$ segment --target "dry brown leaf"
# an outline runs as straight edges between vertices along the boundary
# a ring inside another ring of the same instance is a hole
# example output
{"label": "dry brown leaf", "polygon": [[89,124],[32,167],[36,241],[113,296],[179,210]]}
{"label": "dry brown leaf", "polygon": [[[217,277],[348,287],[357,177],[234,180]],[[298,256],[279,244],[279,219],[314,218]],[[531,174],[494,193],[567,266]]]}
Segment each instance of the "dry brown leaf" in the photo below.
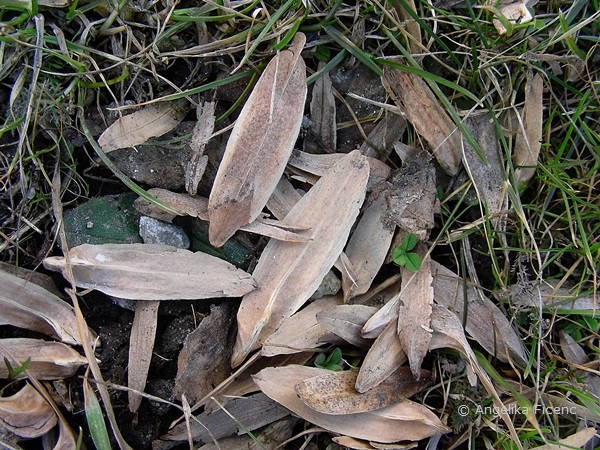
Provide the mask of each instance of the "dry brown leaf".
{"label": "dry brown leaf", "polygon": [[[329,72],[325,72],[315,81],[312,93],[312,99],[310,105],[311,133],[317,137],[322,145],[331,150],[335,151],[337,148],[336,106]],[[321,71],[325,67],[325,62],[319,62],[318,71]]]}
{"label": "dry brown leaf", "polygon": [[374,450],[374,447],[369,444],[368,442],[349,437],[350,436],[336,436],[331,439],[341,446],[355,450]]}
{"label": "dry brown leaf", "polygon": [[316,317],[319,324],[345,341],[358,347],[366,348],[370,347],[372,340],[366,339],[361,336],[361,330],[366,322],[379,308],[361,305],[340,305],[318,313]]}
{"label": "dry brown leaf", "polygon": [[376,410],[392,405],[410,397],[429,386],[432,380],[432,373],[422,369],[420,373],[420,378],[416,380],[408,367],[401,367],[387,377],[385,381],[372,389],[363,393],[358,393],[355,389],[358,371],[352,371],[332,372],[305,380],[294,387],[300,399],[308,406],[320,413],[337,415],[358,413]]}
{"label": "dry brown leaf", "polygon": [[398,338],[397,323],[392,320],[377,338],[367,353],[362,364],[356,381],[355,388],[358,392],[364,393],[380,384],[403,364],[407,361],[407,357]]}
{"label": "dry brown leaf", "polygon": [[[208,222],[208,199],[198,196],[192,196],[185,194],[177,193],[158,188],[152,188],[147,191],[156,198],[162,201],[176,211],[181,215],[188,215]],[[303,231],[282,222],[262,218],[258,218],[249,224],[241,227],[240,230],[262,235],[280,240],[284,240],[292,242],[304,242],[310,238],[297,232]],[[159,207],[142,198],[138,198],[134,205],[140,213],[162,220],[171,221],[175,216],[165,212]]]}
{"label": "dry brown leaf", "polygon": [[140,300],[136,302],[134,318],[130,335],[128,366],[128,387],[133,390],[128,391],[128,405],[130,412],[135,413],[139,408],[142,398],[139,392],[143,392],[146,384],[148,372],[152,356],[157,327],[158,311],[160,303],[158,300],[150,301]]}
{"label": "dry brown leaf", "polygon": [[305,365],[310,359],[314,357],[314,350],[291,354],[283,354],[272,357],[261,357],[257,354],[254,358],[248,360],[249,364],[245,364],[239,368],[194,406],[200,406],[204,405],[204,412],[208,413],[216,410],[220,408],[218,402],[225,406],[233,399],[260,391],[251,377],[266,367],[278,367],[292,364]]}
{"label": "dry brown leaf", "polygon": [[405,400],[390,406],[378,410],[354,414],[334,415],[320,413],[307,406],[298,397],[295,390],[296,385],[310,378],[328,373],[325,369],[291,365],[277,368],[266,368],[253,377],[257,384],[264,393],[307,421],[330,431],[361,439],[383,442],[395,442],[403,440],[420,440],[433,435],[450,431],[435,415],[424,406]]}
{"label": "dry brown leaf", "polygon": [[250,223],[260,215],[283,172],[300,130],[307,92],[305,63],[301,57],[301,52],[306,40],[304,34],[297,32],[290,48],[279,52],[266,68],[244,106],[233,129],[215,179],[209,200],[209,239],[213,245],[220,247],[241,227]]}
{"label": "dry brown leaf", "polygon": [[556,444],[548,444],[532,448],[531,450],[561,450],[577,448],[584,448],[589,441],[593,439],[596,434],[596,430],[592,427],[588,427],[575,433],[564,439],[558,440]]}
{"label": "dry brown leaf", "polygon": [[194,442],[207,443],[235,434],[239,434],[244,431],[239,428],[239,423],[243,424],[247,430],[252,431],[288,416],[289,411],[262,393],[258,393],[248,397],[236,398],[227,403],[225,407],[231,416],[226,413],[221,409],[208,413],[203,413],[194,417],[198,420],[190,420],[189,431],[186,423],[179,424],[158,440],[153,442],[153,449],[157,450],[170,448],[180,442],[188,440],[188,430],[193,438]]}
{"label": "dry brown leaf", "polygon": [[492,115],[486,114],[468,117],[464,122],[465,127],[477,143],[486,160],[482,160],[467,140],[463,136],[463,149],[462,160],[476,191],[481,204],[486,206],[485,215],[493,216],[502,209],[503,202],[504,168],[497,147],[496,130],[494,124],[490,120]]}
{"label": "dry brown leaf", "polygon": [[178,359],[178,371],[175,380],[174,395],[180,399],[183,393],[191,404],[195,404],[215,387],[229,376],[231,349],[233,342],[232,326],[235,319],[235,312],[232,303],[222,303],[217,306],[211,305],[210,315],[203,318],[198,327],[186,337]]}
{"label": "dry brown leaf", "polygon": [[[0,361],[7,359],[13,370],[17,369],[29,359],[31,360],[27,366],[27,371],[38,379],[47,380],[66,378],[74,375],[80,367],[88,363],[87,359],[69,346],[59,342],[46,341],[38,339],[22,338],[7,338],[0,340]],[[9,374],[6,364],[0,364],[0,378],[8,378]],[[17,378],[24,378],[27,374],[21,373]]]}
{"label": "dry brown leaf", "polygon": [[508,410],[500,398],[490,378],[485,370],[481,367],[466,338],[460,321],[457,316],[444,306],[434,305],[431,318],[431,325],[434,330],[434,336],[432,339],[432,348],[450,347],[459,350],[465,357],[469,365],[470,369],[468,373],[470,383],[474,385],[476,381],[475,373],[490,396],[491,396],[500,416],[507,426],[512,437],[520,450],[522,450],[522,446],[510,417],[507,413]]}
{"label": "dry brown leaf", "polygon": [[312,350],[327,342],[332,342],[335,335],[327,331],[323,326],[318,323],[316,315],[320,312],[342,304],[343,299],[339,296],[329,296],[323,297],[311,303],[287,319],[278,330],[266,339],[261,350],[262,356],[273,356],[281,354],[286,354]]}
{"label": "dry brown leaf", "polygon": [[420,269],[414,273],[403,267],[401,268],[402,278],[402,290],[400,294],[400,302],[398,312],[398,332],[401,345],[408,358],[410,367],[416,379],[418,379],[422,362],[428,351],[432,333],[430,325],[434,291],[432,286],[433,278],[431,274],[430,258],[426,256],[427,250],[425,244],[418,244],[414,251],[423,259]]}
{"label": "dry brown leaf", "polygon": [[348,243],[345,252],[355,271],[354,277],[351,279],[342,273],[342,285],[346,302],[351,298],[364,293],[368,290],[384,262],[394,235],[395,225],[389,217],[385,195],[378,195],[366,209],[359,221]]}
{"label": "dry brown leaf", "polygon": [[186,190],[191,196],[196,195],[199,182],[202,178],[208,162],[208,156],[204,154],[205,148],[214,130],[215,118],[215,102],[205,102],[198,105],[197,110],[197,122],[190,142],[191,154],[185,170],[185,182]]}
{"label": "dry brown leaf", "polygon": [[493,302],[483,295],[478,295],[474,286],[467,282],[467,294],[466,305],[463,292],[463,280],[450,270],[433,260],[431,264],[433,277],[434,297],[435,302],[446,307],[451,311],[462,321],[465,307],[466,306],[466,331],[487,351],[505,363],[510,359],[519,366],[524,367],[527,363],[526,351],[522,341],[512,328],[509,322],[502,312]]}
{"label": "dry brown leaf", "polygon": [[247,434],[240,436],[231,437],[220,440],[218,443],[207,443],[196,450],[274,450],[281,447],[281,443],[285,441],[291,437],[294,426],[299,420],[295,418],[289,417],[273,423],[256,432],[251,436]]}
{"label": "dry brown leaf", "polygon": [[0,424],[7,428],[11,432],[22,438],[29,439],[42,436],[49,432],[57,423],[57,417],[54,411],[50,405],[38,391],[31,384],[27,384],[15,394],[9,397],[0,397]]}
{"label": "dry brown leaf", "polygon": [[[368,141],[363,142],[359,150],[366,156],[376,158],[384,162],[390,156],[394,143],[400,139],[405,130],[407,125],[406,121],[401,115],[397,114],[388,113],[376,126],[368,136]],[[382,181],[385,180],[386,176]]]}
{"label": "dry brown leaf", "polygon": [[[42,287],[11,274],[0,270],[0,313],[0,325],[10,325],[38,332],[58,339],[66,343],[79,346],[81,343],[77,329],[75,314],[72,307],[54,294]],[[92,344],[96,337],[95,331],[89,330]]]}
{"label": "dry brown leaf", "polygon": [[[219,297],[239,297],[255,289],[256,284],[249,274],[218,258],[199,252],[194,253],[190,251],[162,245],[146,244],[113,244],[93,245],[85,244],[69,250],[69,259],[77,286],[88,289],[95,289],[113,296],[135,300],[160,300],[199,299]],[[49,257],[44,260],[44,266],[48,269],[65,273],[67,262],[64,257]]]}
{"label": "dry brown leaf", "polygon": [[519,127],[515,141],[513,153],[513,158],[515,169],[515,179],[518,186],[527,182],[534,176],[542,140],[543,118],[543,80],[538,73],[533,78],[527,81],[525,89],[525,102],[523,110],[523,120]]}
{"label": "dry brown leaf", "polygon": [[393,174],[385,190],[390,216],[400,229],[406,232],[415,234],[419,240],[426,240],[434,224],[434,215],[438,208],[435,168],[428,154],[421,150],[405,160],[405,166]]}
{"label": "dry brown leaf", "polygon": [[147,106],[140,110],[120,118],[101,134],[97,141],[105,154],[121,148],[128,148],[143,144],[149,139],[167,133],[176,127],[183,119],[187,112],[187,100],[181,100],[177,102]]}
{"label": "dry brown leaf", "polygon": [[297,203],[286,217],[286,222],[297,226],[311,228],[312,240],[304,243],[293,243],[271,240],[265,248],[253,273],[259,287],[255,293],[244,296],[238,314],[238,334],[232,361],[234,367],[240,364],[250,352],[260,347],[266,338],[279,328],[280,324],[300,308],[318,287],[324,277],[341,253],[364,198],[369,169],[365,158],[357,151],[353,151],[334,165],[304,197]]}
{"label": "dry brown leaf", "polygon": [[457,128],[428,86],[421,78],[414,74],[408,73],[394,68],[384,67],[382,81],[387,92],[401,110],[405,113],[408,120],[416,129],[419,134],[429,143],[432,152],[445,172],[452,176],[457,173],[460,163],[460,153],[461,135]]}
{"label": "dry brown leaf", "polygon": [[293,207],[302,197],[298,191],[293,186],[287,177],[283,176],[278,183],[267,203],[267,207],[278,220],[284,220],[285,217]]}
{"label": "dry brown leaf", "polygon": [[[290,167],[298,169],[306,180],[311,184],[315,184],[319,177],[323,176],[333,165],[346,156],[344,153],[320,154],[312,154],[297,150],[292,152],[288,164]],[[375,158],[367,157],[369,164],[369,180],[367,184],[367,190],[370,191],[375,186],[386,179],[390,174],[391,170],[387,164]],[[306,174],[317,176],[315,177],[310,177]]]}

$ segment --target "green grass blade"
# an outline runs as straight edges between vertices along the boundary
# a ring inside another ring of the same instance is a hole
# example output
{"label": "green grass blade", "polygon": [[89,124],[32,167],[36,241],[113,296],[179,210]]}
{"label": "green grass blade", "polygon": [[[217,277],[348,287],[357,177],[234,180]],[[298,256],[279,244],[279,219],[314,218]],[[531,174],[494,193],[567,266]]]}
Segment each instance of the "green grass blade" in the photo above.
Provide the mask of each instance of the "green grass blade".
{"label": "green grass blade", "polygon": [[84,403],[86,419],[92,439],[97,450],[111,450],[111,445],[101,406],[93,390],[86,379],[83,380]]}
{"label": "green grass blade", "polygon": [[345,35],[335,28],[331,26],[327,26],[323,28],[326,33],[338,43],[341,47],[349,52],[378,76],[380,76],[384,73],[374,60],[373,57],[362,50]]}

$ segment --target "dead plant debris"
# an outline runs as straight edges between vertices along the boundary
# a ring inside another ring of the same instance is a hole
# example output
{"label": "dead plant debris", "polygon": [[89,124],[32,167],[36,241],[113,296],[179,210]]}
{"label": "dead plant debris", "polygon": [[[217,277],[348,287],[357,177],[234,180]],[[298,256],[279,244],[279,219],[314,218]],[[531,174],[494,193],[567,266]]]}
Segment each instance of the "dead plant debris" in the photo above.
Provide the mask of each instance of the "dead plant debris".
{"label": "dead plant debris", "polygon": [[[0,250],[4,263],[0,267],[0,421],[4,444],[19,449],[25,439],[54,449],[89,448],[315,449],[472,448],[596,448],[600,419],[598,267],[600,240],[598,46],[598,1],[370,1],[192,2],[186,1],[46,2],[0,1]],[[137,230],[140,215],[158,218],[152,239]],[[188,250],[161,244],[161,235],[183,233]]]}

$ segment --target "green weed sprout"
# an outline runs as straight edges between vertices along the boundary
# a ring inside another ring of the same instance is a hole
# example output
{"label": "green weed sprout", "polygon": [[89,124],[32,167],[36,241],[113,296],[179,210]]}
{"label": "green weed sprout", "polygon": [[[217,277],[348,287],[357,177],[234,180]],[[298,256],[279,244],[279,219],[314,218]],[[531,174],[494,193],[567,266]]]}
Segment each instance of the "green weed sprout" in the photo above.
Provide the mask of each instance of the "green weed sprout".
{"label": "green weed sprout", "polygon": [[409,271],[414,272],[418,271],[421,266],[422,261],[420,256],[416,253],[412,252],[418,241],[414,234],[410,233],[404,239],[400,246],[396,247],[393,252],[392,257],[395,264],[402,267],[406,267]]}

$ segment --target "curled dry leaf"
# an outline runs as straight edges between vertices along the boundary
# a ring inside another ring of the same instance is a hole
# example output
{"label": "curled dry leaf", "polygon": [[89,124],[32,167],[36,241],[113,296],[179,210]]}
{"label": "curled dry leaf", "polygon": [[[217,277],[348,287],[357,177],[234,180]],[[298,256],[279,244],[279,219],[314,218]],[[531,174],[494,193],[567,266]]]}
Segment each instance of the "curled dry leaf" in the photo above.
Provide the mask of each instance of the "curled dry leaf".
{"label": "curled dry leaf", "polygon": [[363,305],[340,305],[324,311],[317,313],[317,320],[324,328],[340,337],[347,342],[359,347],[368,348],[373,340],[366,339],[361,336],[361,330],[366,322],[377,310],[377,308]]}
{"label": "curled dry leaf", "polygon": [[410,397],[424,389],[431,383],[432,375],[429,371],[421,370],[419,380],[415,379],[409,368],[401,367],[387,377],[382,383],[370,390],[363,393],[356,392],[355,387],[358,371],[331,372],[305,380],[296,385],[295,389],[300,399],[308,406],[320,413],[337,415],[358,413],[376,410],[392,405]]}
{"label": "curled dry leaf", "polygon": [[[208,222],[208,200],[202,197],[172,192],[164,189],[156,188],[148,189],[149,193],[166,204],[181,215],[186,215],[198,218]],[[288,225],[282,222],[262,218],[258,218],[249,224],[241,227],[241,230],[273,238],[293,242],[304,242],[310,238],[297,232],[304,231]],[[174,216],[167,213],[157,206],[142,198],[137,198],[134,205],[140,213],[162,220],[171,221]]]}
{"label": "curled dry leaf", "polygon": [[311,303],[287,319],[278,330],[266,339],[261,350],[262,356],[272,356],[283,354],[296,353],[315,349],[327,342],[342,342],[334,339],[334,334],[330,332],[318,322],[317,316],[320,312],[342,304],[342,300],[341,296],[325,296]]}
{"label": "curled dry leaf", "polygon": [[478,295],[474,286],[467,282],[466,299],[466,306],[463,291],[463,280],[453,272],[437,262],[432,261],[431,266],[433,277],[434,298],[435,302],[451,310],[462,322],[463,314],[466,314],[466,331],[484,348],[492,355],[504,362],[511,360],[518,365],[524,367],[527,363],[526,351],[522,341],[512,328],[509,322],[502,312],[493,302],[483,295]]}
{"label": "curled dry leaf", "polygon": [[[360,147],[360,152],[366,156],[376,158],[382,161],[387,160],[391,153],[394,143],[400,139],[407,126],[406,120],[401,115],[397,114],[387,113],[384,118],[380,121],[369,135],[367,140]],[[386,176],[382,181],[385,180]]]}
{"label": "curled dry leaf", "polygon": [[299,133],[302,120],[307,91],[305,64],[300,55],[306,39],[303,33],[296,33],[290,49],[279,52],[267,66],[242,110],[233,129],[215,179],[209,200],[208,210],[210,222],[209,229],[209,239],[213,245],[220,247],[241,227],[250,223],[260,215],[281,176]]}
{"label": "curled dry leaf", "polygon": [[235,367],[240,364],[250,352],[258,348],[281,324],[304,304],[316,289],[341,253],[365,196],[369,168],[365,158],[357,151],[353,151],[332,167],[319,181],[292,209],[286,217],[286,222],[296,226],[311,228],[312,240],[302,243],[293,243],[271,240],[265,248],[253,273],[259,287],[257,291],[244,296],[238,314],[238,334],[231,364]]}
{"label": "curled dry leaf", "polygon": [[[74,345],[81,345],[74,310],[70,305],[46,289],[16,276],[0,270],[0,313],[0,324],[10,325],[38,332],[59,339],[63,342]],[[90,340],[95,340],[96,334],[90,329]]]}
{"label": "curled dry leaf", "polygon": [[[521,0],[502,4],[499,8],[499,12],[506,17],[508,21],[514,24],[519,24],[531,22],[534,19],[526,5],[526,0]],[[491,20],[499,35],[505,35],[508,31],[504,26],[501,21],[496,18]]]}
{"label": "curled dry leaf", "polygon": [[415,127],[417,131],[429,144],[433,154],[445,172],[453,176],[458,172],[460,161],[460,150],[461,135],[454,123],[440,105],[437,99],[425,82],[415,74],[405,72],[394,68],[384,67],[382,81],[386,90],[395,103],[405,114],[409,122]]}
{"label": "curled dry leaf", "polygon": [[[88,289],[95,289],[110,295],[122,298],[137,300],[160,300],[199,299],[221,297],[239,297],[255,289],[256,285],[251,275],[220,259],[200,252],[193,252],[168,246],[149,244],[115,244],[93,245],[85,244],[69,250],[69,261],[77,286]],[[48,269],[67,273],[67,260],[63,257],[49,257],[44,260],[44,266]]]}
{"label": "curled dry leaf", "polygon": [[515,141],[515,145],[513,153],[513,160],[516,168],[515,173],[515,178],[518,186],[529,181],[535,173],[535,169],[541,147],[543,124],[543,78],[537,73],[533,78],[527,81],[525,89],[525,99],[522,122],[519,127]]}
{"label": "curled dry leaf", "polygon": [[319,413],[308,406],[297,397],[295,386],[310,378],[328,373],[325,369],[291,365],[283,367],[264,369],[253,377],[256,383],[264,393],[296,414],[309,422],[333,432],[361,439],[383,442],[395,442],[403,440],[420,440],[433,435],[451,431],[428,409],[421,405],[405,400],[390,406],[373,411],[353,414],[334,415]]}
{"label": "curled dry leaf", "polygon": [[[0,339],[0,360],[7,359],[13,370],[17,370],[29,358],[30,362],[27,366],[27,371],[38,379],[51,380],[66,378],[74,375],[80,367],[88,363],[87,359],[81,355],[71,347],[59,342],[46,341],[38,339],[19,338]],[[7,366],[3,362],[0,366],[0,378],[8,378],[9,374]],[[24,378],[26,374],[22,373],[17,378]]]}
{"label": "curled dry leaf", "polygon": [[187,100],[181,100],[177,102],[146,106],[142,109],[120,118],[101,134],[98,140],[99,145],[105,153],[122,148],[128,148],[143,144],[149,139],[167,133],[176,127],[183,119],[187,112]]}
{"label": "curled dry leaf", "polygon": [[50,405],[38,391],[31,384],[27,384],[15,394],[9,397],[0,397],[0,424],[5,427],[14,434],[22,438],[30,439],[42,436],[49,432],[57,423],[57,417],[54,411]]}
{"label": "curled dry leaf", "polygon": [[434,292],[432,284],[433,279],[430,266],[430,258],[426,256],[427,250],[424,244],[418,244],[415,251],[423,260],[420,268],[415,274],[404,267],[401,268],[402,278],[402,290],[400,294],[400,302],[398,310],[398,332],[401,345],[408,358],[411,370],[417,380],[419,376],[421,364],[429,349],[432,331],[430,325]]}

